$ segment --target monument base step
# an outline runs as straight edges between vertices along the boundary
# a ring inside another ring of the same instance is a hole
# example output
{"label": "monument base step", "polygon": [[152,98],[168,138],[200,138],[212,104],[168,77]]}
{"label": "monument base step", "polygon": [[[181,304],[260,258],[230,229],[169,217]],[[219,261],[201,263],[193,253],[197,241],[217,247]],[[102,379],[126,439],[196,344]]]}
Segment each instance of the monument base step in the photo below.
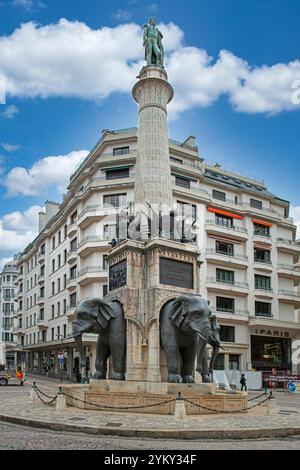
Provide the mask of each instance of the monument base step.
{"label": "monument base step", "polygon": [[247,394],[239,392],[217,391],[215,384],[177,384],[146,382],[138,382],[103,380],[92,380],[89,385],[65,385],[63,387],[68,405],[82,409],[91,410],[124,412],[154,414],[173,415],[175,411],[175,399],[180,396],[185,399],[186,415],[196,415],[210,413],[237,412],[235,411],[245,412],[247,405]]}

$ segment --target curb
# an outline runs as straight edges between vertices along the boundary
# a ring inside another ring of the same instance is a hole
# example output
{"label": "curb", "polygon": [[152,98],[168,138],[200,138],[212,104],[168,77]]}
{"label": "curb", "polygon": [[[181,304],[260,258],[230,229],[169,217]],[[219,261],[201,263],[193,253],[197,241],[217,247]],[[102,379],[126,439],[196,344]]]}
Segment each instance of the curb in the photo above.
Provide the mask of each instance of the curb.
{"label": "curb", "polygon": [[86,426],[62,423],[58,423],[29,419],[0,414],[0,421],[35,428],[46,429],[54,431],[78,432],[91,435],[115,436],[119,437],[165,439],[184,439],[188,440],[203,439],[209,440],[210,439],[218,440],[227,439],[239,440],[244,439],[254,439],[286,437],[300,435],[300,426],[296,427],[285,427],[287,428],[278,427],[259,429],[234,429],[230,430],[214,429],[175,430],[167,429],[139,430],[101,427],[93,426]]}

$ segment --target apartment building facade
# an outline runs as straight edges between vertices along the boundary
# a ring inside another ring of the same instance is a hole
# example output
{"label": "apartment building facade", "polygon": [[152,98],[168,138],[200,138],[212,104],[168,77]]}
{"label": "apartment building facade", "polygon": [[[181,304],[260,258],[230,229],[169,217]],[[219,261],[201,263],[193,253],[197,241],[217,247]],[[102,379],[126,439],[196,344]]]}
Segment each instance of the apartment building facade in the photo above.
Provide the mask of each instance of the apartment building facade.
{"label": "apartment building facade", "polygon": [[[193,220],[193,228],[200,254],[200,294],[209,299],[221,325],[221,338],[224,351],[219,355],[217,367],[223,369],[290,370],[295,373],[300,370],[291,360],[293,340],[300,339],[300,325],[297,310],[300,306],[300,268],[296,265],[299,259],[300,245],[295,242],[296,229],[289,215],[289,203],[270,193],[263,183],[225,171],[219,166],[210,166],[200,157],[194,138],[190,137],[183,144],[170,140],[169,145],[174,204],[190,208]],[[99,142],[71,177],[67,195],[61,204],[46,202],[46,214],[40,214],[40,233],[18,261],[18,304],[14,333],[26,359],[27,367],[41,372],[47,363],[53,372],[59,373],[58,355],[63,351],[65,358],[64,368],[71,377],[79,367],[79,359],[71,334],[75,308],[81,300],[90,297],[105,297],[109,287],[106,257],[117,230],[116,214],[133,201],[137,144],[137,128],[118,131],[105,130]],[[88,368],[94,369],[96,339],[94,335],[84,335]]]}
{"label": "apartment building facade", "polygon": [[15,363],[15,351],[14,324],[14,317],[16,309],[16,305],[15,298],[17,294],[17,287],[16,285],[18,272],[16,260],[13,260],[5,265],[0,275],[0,338],[1,348],[3,352],[3,356],[2,360],[4,364],[0,364],[7,367],[14,367]]}

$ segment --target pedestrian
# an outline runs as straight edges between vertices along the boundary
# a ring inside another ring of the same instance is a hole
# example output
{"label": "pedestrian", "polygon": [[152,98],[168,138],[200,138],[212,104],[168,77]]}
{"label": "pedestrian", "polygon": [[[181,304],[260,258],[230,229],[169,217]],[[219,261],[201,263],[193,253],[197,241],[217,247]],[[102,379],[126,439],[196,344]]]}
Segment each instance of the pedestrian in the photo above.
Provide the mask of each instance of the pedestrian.
{"label": "pedestrian", "polygon": [[24,375],[21,367],[19,366],[17,367],[16,376],[19,381],[20,381],[20,385],[23,386],[24,382]]}
{"label": "pedestrian", "polygon": [[247,391],[247,386],[246,381],[245,374],[242,374],[240,382],[241,386],[241,391],[245,390],[246,393]]}

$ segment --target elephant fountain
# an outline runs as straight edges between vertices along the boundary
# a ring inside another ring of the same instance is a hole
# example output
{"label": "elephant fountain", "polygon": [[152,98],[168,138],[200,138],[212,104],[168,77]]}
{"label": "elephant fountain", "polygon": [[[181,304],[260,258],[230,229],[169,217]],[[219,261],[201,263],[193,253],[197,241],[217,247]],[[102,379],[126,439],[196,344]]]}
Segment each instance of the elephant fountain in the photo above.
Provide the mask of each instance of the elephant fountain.
{"label": "elephant fountain", "polygon": [[84,349],[82,339],[83,333],[93,333],[98,334],[97,348],[96,353],[96,370],[93,379],[107,379],[107,362],[110,356],[112,356],[113,373],[112,380],[125,380],[126,333],[126,324],[122,305],[118,301],[106,302],[104,300],[96,298],[91,298],[81,302],[75,312],[75,318],[73,324],[73,335],[75,343],[80,355],[80,361],[82,380],[86,380],[86,369]]}
{"label": "elephant fountain", "polygon": [[195,366],[197,355],[201,357],[205,354],[206,347],[211,333],[211,318],[212,312],[207,301],[199,295],[186,295],[170,301],[162,308],[160,316],[160,334],[161,344],[166,356],[168,369],[168,383],[194,383]]}

